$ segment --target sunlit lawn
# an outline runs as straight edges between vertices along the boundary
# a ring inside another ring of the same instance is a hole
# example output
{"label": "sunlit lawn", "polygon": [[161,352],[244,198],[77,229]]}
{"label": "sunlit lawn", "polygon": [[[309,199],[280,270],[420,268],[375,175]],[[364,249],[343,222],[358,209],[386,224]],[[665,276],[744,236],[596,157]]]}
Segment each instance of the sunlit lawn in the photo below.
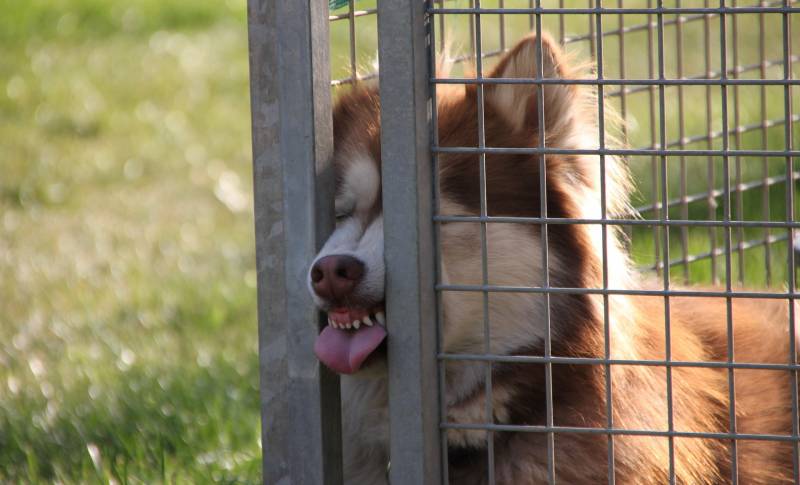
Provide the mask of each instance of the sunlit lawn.
{"label": "sunlit lawn", "polygon": [[[245,0],[0,0],[0,342],[0,482],[94,482],[145,483],[258,482],[260,477],[255,284],[251,184]],[[630,97],[629,118],[632,146],[650,144],[646,95]],[[376,41],[374,15],[359,19],[359,66],[370,66]],[[704,90],[687,90],[689,133],[704,131]],[[651,264],[654,252],[651,234],[647,228],[635,232],[632,249],[638,263]],[[639,182],[638,205],[651,200],[650,158],[632,160]],[[763,250],[749,251],[747,283],[764,286]],[[690,193],[705,190],[706,158],[688,162]],[[347,25],[343,21],[332,28],[335,61],[346,59]],[[777,184],[770,195],[772,219],[784,217],[784,185]],[[746,219],[761,219],[761,193],[751,192],[744,202]],[[691,231],[688,244],[692,254],[709,250],[707,230]],[[692,281],[710,281],[708,262],[692,266]],[[746,180],[760,176],[761,160],[743,160]],[[780,92],[770,89],[770,117],[781,116]],[[748,91],[742,117],[751,123],[759,117]],[[670,163],[670,197],[678,196],[679,169]],[[752,31],[743,31],[742,57],[753,55]],[[785,244],[773,247],[774,266],[785,268]],[[612,39],[606,46],[610,77],[618,59]],[[769,147],[781,149],[780,127],[769,131]],[[768,167],[771,175],[783,173],[785,160],[777,159]],[[690,217],[706,218],[705,204],[690,207]],[[672,258],[680,257],[679,231],[673,231]],[[676,110],[668,112],[670,138],[674,138]],[[527,27],[509,22],[510,40]],[[633,55],[628,75],[642,75]],[[585,27],[585,19],[567,24],[576,32]],[[349,62],[334,70],[335,77],[346,75]],[[772,282],[779,285],[786,270],[776,270]],[[630,45],[642,45],[644,37],[631,37]],[[761,144],[759,137],[742,143]]]}
{"label": "sunlit lawn", "polygon": [[0,331],[0,482],[156,482],[257,482],[260,478],[258,392],[245,9],[244,1],[44,1],[1,0],[0,12]]}

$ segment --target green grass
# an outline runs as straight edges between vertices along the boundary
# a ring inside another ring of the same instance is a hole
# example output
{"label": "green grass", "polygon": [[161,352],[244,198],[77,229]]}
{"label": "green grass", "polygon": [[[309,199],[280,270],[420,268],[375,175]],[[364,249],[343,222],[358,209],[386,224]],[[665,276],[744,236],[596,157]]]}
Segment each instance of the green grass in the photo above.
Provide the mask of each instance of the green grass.
{"label": "green grass", "polygon": [[0,482],[209,483],[258,483],[260,478],[258,379],[245,8],[245,1],[25,1],[0,1],[0,139],[0,309]]}
{"label": "green grass", "polygon": [[[251,182],[245,0],[0,0],[0,341],[0,482],[7,483],[206,483],[252,483],[260,480],[256,311]],[[632,146],[651,144],[647,92],[628,97],[628,118]],[[376,40],[374,15],[357,19],[359,65],[364,73],[373,60]],[[705,89],[687,88],[686,134],[705,132]],[[646,39],[642,33],[627,36],[625,65],[628,76],[646,76]],[[332,26],[334,78],[349,74],[347,21]],[[765,287],[763,248],[744,252],[746,284]],[[651,264],[655,250],[649,228],[634,230],[632,251],[638,264]],[[637,205],[651,200],[650,158],[631,160],[638,182]],[[688,193],[705,190],[706,158],[686,160]],[[758,92],[742,88],[741,123],[759,120]],[[740,25],[740,62],[753,62],[755,30]],[[743,196],[744,218],[761,219],[762,194],[754,190]],[[773,286],[785,279],[785,244],[772,247]],[[710,237],[705,229],[688,232],[688,252],[708,251]],[[607,77],[618,77],[618,47],[612,38],[605,44]],[[783,184],[770,190],[771,220],[784,217]],[[768,88],[768,110],[770,118],[782,116],[782,88]],[[761,176],[762,160],[740,160],[745,181]],[[711,281],[710,264],[703,262],[690,265],[692,282]],[[679,195],[680,163],[669,159],[670,197]],[[508,19],[509,43],[527,29],[527,18]],[[767,145],[774,150],[784,146],[781,126],[768,130]],[[678,111],[672,102],[666,116],[669,139],[676,135]],[[720,130],[720,88],[714,88],[712,126]],[[586,32],[586,17],[567,21],[567,34]],[[695,72],[703,57],[687,46],[685,62]],[[671,231],[671,257],[681,255],[680,231]],[[759,133],[742,136],[742,146],[760,147],[763,140]],[[689,217],[707,218],[704,202],[689,206]],[[767,166],[771,175],[784,173],[783,159],[776,159]],[[698,40],[701,33],[686,25],[686,46]],[[588,42],[570,45],[580,57],[588,54]],[[455,18],[449,26],[456,36],[467,34]],[[487,32],[497,28],[497,18],[484,16]],[[674,50],[668,49],[667,68],[675,69]],[[557,34],[559,25],[551,18],[544,27]],[[780,30],[771,28],[768,41],[774,46]],[[718,187],[721,181],[721,160],[715,160]],[[618,20],[609,18],[604,28],[613,30]],[[676,88],[667,89],[667,100],[675,100]],[[759,230],[747,230],[745,239],[759,236]],[[497,42],[486,34],[487,50]],[[667,43],[675,42],[668,28]]]}

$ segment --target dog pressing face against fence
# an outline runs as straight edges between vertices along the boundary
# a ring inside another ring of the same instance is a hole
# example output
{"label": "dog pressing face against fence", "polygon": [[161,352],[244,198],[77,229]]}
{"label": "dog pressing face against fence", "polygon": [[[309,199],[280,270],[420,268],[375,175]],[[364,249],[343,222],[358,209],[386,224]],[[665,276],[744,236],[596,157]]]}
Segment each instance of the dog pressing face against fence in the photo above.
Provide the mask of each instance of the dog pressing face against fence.
{"label": "dog pressing face against fence", "polygon": [[[481,226],[477,223],[445,222],[440,229],[442,283],[464,285],[545,286],[577,290],[550,294],[508,291],[488,294],[489,351],[493,354],[543,356],[549,321],[552,356],[585,358],[586,364],[552,364],[552,423],[565,432],[554,433],[554,474],[559,483],[598,484],[609,479],[609,434],[580,431],[592,428],[620,430],[613,435],[613,473],[619,484],[664,484],[674,472],[675,484],[728,484],[736,468],[742,484],[792,483],[792,391],[790,371],[770,369],[770,365],[789,362],[788,303],[782,300],[737,299],[619,294],[604,295],[580,289],[654,290],[659,287],[632,271],[616,225],[591,224],[548,224],[545,239],[540,225],[511,222],[486,223],[484,270]],[[343,96],[334,111],[337,228],[310,267],[309,287],[320,308],[328,313],[328,324],[319,335],[314,350],[323,363],[345,376],[342,383],[346,483],[356,484],[384,483],[388,456],[388,425],[385,357],[383,236],[381,200],[379,98],[376,90],[362,86]],[[543,162],[537,154],[492,152],[485,158],[485,209],[488,216],[599,219],[631,214],[627,200],[631,185],[623,162],[610,155],[548,154]],[[590,89],[576,84],[547,84],[542,93],[536,84],[487,84],[483,92],[486,147],[549,148],[598,150],[597,100]],[[543,363],[493,363],[491,369],[491,396],[486,396],[487,363],[449,360],[445,370],[445,421],[464,424],[545,425],[547,421],[547,377]],[[459,429],[447,430],[450,483],[477,484],[489,481],[488,439],[492,440],[496,484],[547,483],[549,471],[547,434]],[[443,320],[442,350],[447,353],[485,354],[484,293],[447,291],[442,294]],[[439,214],[475,216],[481,214],[481,165],[476,153],[449,153],[439,155]],[[437,92],[439,146],[479,147],[479,98],[476,85]],[[498,62],[491,78],[535,78],[539,43],[544,77],[566,79],[583,77],[549,37],[523,39]],[[729,371],[728,327],[732,330],[736,362],[763,364]],[[776,435],[776,440],[729,440],[732,433]],[[625,361],[646,361],[646,365],[605,365],[595,360],[606,358]],[[667,360],[675,362],[715,362],[717,366],[654,365]],[[548,264],[544,266],[542,244],[547,240]]]}

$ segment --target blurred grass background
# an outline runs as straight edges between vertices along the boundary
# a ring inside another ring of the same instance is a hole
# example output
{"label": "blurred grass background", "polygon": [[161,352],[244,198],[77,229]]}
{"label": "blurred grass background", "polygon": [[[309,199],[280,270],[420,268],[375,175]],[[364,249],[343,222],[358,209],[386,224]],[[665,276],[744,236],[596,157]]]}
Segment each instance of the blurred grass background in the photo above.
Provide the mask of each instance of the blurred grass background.
{"label": "blurred grass background", "polygon": [[246,16],[245,0],[127,0],[0,0],[0,327],[0,482],[255,483],[260,481],[258,379]]}
{"label": "blurred grass background", "polygon": [[[254,483],[260,480],[255,281],[252,219],[246,15],[245,0],[0,0],[0,340],[0,482]],[[613,35],[604,43],[606,77],[620,77],[620,58],[628,77],[647,77],[647,39],[642,32],[626,34],[624,58]],[[687,88],[683,117],[675,106],[677,88],[667,88],[667,135],[675,140],[682,117],[687,136],[706,133],[705,88]],[[742,218],[779,220],[785,216],[785,184],[777,183],[767,192],[771,212],[762,212],[764,196],[759,190],[744,192]],[[628,96],[627,117],[631,146],[652,146],[648,92]],[[356,18],[357,63],[363,75],[371,69],[376,44],[375,15]],[[331,25],[333,78],[349,75],[349,29],[346,19]],[[701,22],[695,22],[684,29],[684,75],[703,71]],[[631,159],[638,185],[636,204],[645,205],[658,195],[659,179],[652,177],[650,158]],[[743,17],[738,32],[739,63],[751,63],[758,57],[756,20]],[[749,286],[766,287],[765,252],[758,248],[745,252],[742,279]],[[758,88],[742,88],[737,95],[741,125],[761,121]],[[651,265],[656,257],[651,228],[633,230],[632,251],[638,264]],[[742,148],[785,148],[781,125],[760,133],[742,135]],[[707,157],[685,160],[689,194],[707,189]],[[772,287],[785,280],[786,243],[773,244]],[[770,59],[781,56],[779,16],[770,16],[767,35]],[[768,88],[766,108],[770,119],[783,117],[783,87]],[[483,18],[485,50],[498,48],[499,18],[487,15]],[[507,46],[530,29],[527,17],[506,17]],[[688,253],[707,252],[711,241],[707,229],[687,233]],[[665,30],[667,76],[676,76],[675,27]],[[568,16],[564,25],[566,37],[589,33],[588,17]],[[739,159],[744,181],[763,176],[763,159]],[[708,260],[688,265],[691,282],[712,282]],[[668,159],[670,198],[680,195],[680,160]],[[449,32],[468,46],[466,17],[447,20]],[[712,130],[721,130],[720,91],[712,88]],[[705,201],[687,206],[689,218],[709,218]],[[784,158],[767,161],[768,175],[785,174]],[[582,58],[593,49],[588,40],[568,46]],[[719,64],[719,31],[712,31],[712,63]],[[681,252],[680,231],[672,230],[672,257]],[[558,18],[545,16],[545,28],[558,37]],[[716,188],[722,183],[721,160],[714,158]],[[647,21],[644,16],[625,16],[626,26]],[[603,28],[614,30],[620,20],[608,16]],[[781,76],[781,66],[769,67],[767,77]],[[744,238],[763,237],[763,230],[748,230]],[[793,113],[799,113],[800,92],[795,89]],[[369,0],[357,3],[358,9],[375,7]],[[800,23],[793,17],[795,46]],[[644,0],[630,1],[625,6],[644,6]],[[705,148],[704,141],[685,147]],[[670,216],[681,217],[681,207]]]}

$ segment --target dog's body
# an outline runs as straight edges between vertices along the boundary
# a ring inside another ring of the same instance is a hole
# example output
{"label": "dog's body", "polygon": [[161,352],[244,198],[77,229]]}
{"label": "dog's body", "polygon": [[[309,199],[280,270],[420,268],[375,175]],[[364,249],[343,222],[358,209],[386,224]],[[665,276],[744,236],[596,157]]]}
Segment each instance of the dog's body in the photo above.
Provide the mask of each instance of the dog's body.
{"label": "dog's body", "polygon": [[[618,484],[667,484],[672,469],[678,484],[722,484],[731,480],[733,450],[729,439],[689,436],[684,433],[740,433],[790,436],[793,431],[791,374],[785,370],[709,368],[674,365],[668,375],[663,365],[610,365],[612,417],[607,416],[606,366],[597,364],[552,364],[553,424],[558,427],[632,430],[613,437],[614,471]],[[383,287],[379,99],[374,89],[360,87],[341,98],[334,113],[335,165],[337,176],[337,229],[312,265],[309,284],[320,307],[329,313],[329,325],[322,332],[315,349],[323,362],[345,375],[342,380],[346,482],[353,484],[385,483],[388,458],[387,386],[383,353]],[[543,356],[549,318],[553,356],[629,360],[724,363],[729,360],[727,329],[732,326],[735,362],[784,364],[789,362],[789,304],[783,300],[732,299],[730,305],[725,298],[673,297],[651,296],[578,294],[550,294],[500,292],[487,296],[491,354]],[[491,216],[597,219],[629,213],[627,171],[620,161],[609,155],[602,162],[606,183],[601,184],[601,159],[596,155],[547,155],[546,160],[546,192],[542,198],[540,180],[541,160],[533,154],[490,154],[486,156],[486,212]],[[485,142],[488,147],[538,147],[540,134],[538,103],[543,100],[546,146],[567,149],[598,149],[597,104],[591,92],[574,85],[548,85],[541,95],[532,84],[485,85]],[[444,284],[495,285],[544,287],[541,226],[535,224],[495,223],[486,224],[487,274],[481,264],[481,227],[475,223],[450,222],[440,225],[441,273]],[[546,425],[546,369],[542,363],[496,363],[492,365],[491,419],[486,416],[486,362],[449,361],[446,367],[446,422]],[[616,226],[592,224],[548,224],[549,286],[564,288],[661,289],[638,278],[630,269]],[[548,438],[544,432],[494,432],[493,439],[495,480],[501,484],[546,483],[548,475]],[[608,480],[609,437],[601,433],[559,432],[554,435],[555,477],[560,483],[593,484]],[[477,154],[458,153],[439,156],[439,213],[443,215],[479,215],[481,211],[479,160]],[[448,353],[485,353],[482,292],[444,292],[442,350]],[[751,484],[791,483],[794,446],[789,441],[737,440],[735,451],[739,482]],[[437,93],[440,146],[478,146],[478,106],[476,86]],[[451,484],[488,483],[487,432],[451,428],[447,433]],[[529,36],[502,58],[491,77],[534,78],[537,40]],[[554,41],[541,39],[545,78],[577,78]],[[731,426],[729,383],[735,381],[735,431]]]}

